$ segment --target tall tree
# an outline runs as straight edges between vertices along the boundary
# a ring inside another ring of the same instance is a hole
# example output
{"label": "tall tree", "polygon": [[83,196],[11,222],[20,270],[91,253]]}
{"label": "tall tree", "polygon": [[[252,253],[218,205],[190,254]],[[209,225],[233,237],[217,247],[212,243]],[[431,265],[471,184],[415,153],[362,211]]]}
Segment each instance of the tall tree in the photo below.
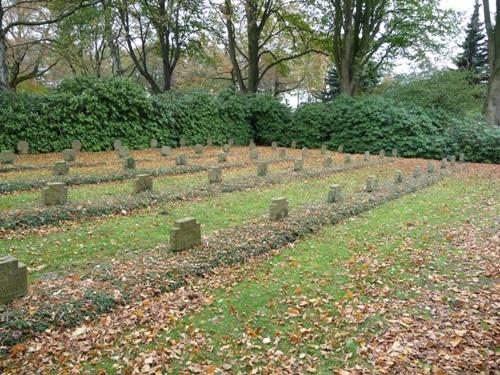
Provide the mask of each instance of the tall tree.
{"label": "tall tree", "polygon": [[483,30],[484,26],[480,21],[480,5],[479,0],[476,0],[473,13],[466,29],[466,37],[462,45],[463,52],[458,55],[455,62],[458,68],[468,70],[474,73],[480,82],[488,79],[488,54],[486,40],[486,36]]}
{"label": "tall tree", "polygon": [[493,23],[490,8],[489,0],[483,0],[483,6],[485,23],[488,39],[488,57],[490,73],[490,77],[488,87],[487,97],[485,102],[484,111],[489,123],[493,125],[500,125],[500,0],[496,0],[496,8],[495,23]]}
{"label": "tall tree", "polygon": [[[42,27],[48,27],[57,23],[76,12],[77,10],[92,4],[92,0],[71,0],[67,1],[55,0],[0,0],[0,91],[6,91],[15,90],[16,85],[23,81],[41,76],[47,71],[47,68],[41,68],[41,61],[38,59],[35,63],[31,63],[31,68],[27,71],[22,72],[19,65],[20,61],[15,59],[11,66],[8,61],[9,51],[19,46],[24,47],[27,45],[39,45],[47,40],[47,30]],[[16,36],[22,31],[26,37],[19,43],[16,42]],[[38,54],[39,58],[44,55]]]}
{"label": "tall tree", "polygon": [[437,50],[441,45],[440,41],[455,27],[454,17],[455,13],[449,10],[441,10],[439,6],[440,0],[319,0],[318,4],[322,7],[327,32],[330,36],[333,59],[340,78],[340,90],[343,94],[352,95],[356,93],[361,71],[366,64],[371,60],[379,66],[389,59],[396,57],[414,58],[423,56],[426,51]]}

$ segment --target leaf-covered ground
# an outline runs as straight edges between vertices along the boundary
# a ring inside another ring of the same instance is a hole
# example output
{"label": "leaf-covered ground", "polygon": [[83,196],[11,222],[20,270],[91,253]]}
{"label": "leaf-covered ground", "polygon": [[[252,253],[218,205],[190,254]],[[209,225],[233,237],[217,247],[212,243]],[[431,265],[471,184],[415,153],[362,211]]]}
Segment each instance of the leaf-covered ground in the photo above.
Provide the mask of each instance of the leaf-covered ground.
{"label": "leaf-covered ground", "polygon": [[146,298],[140,303],[122,307],[77,327],[65,330],[47,330],[44,334],[12,347],[2,365],[6,373],[56,372],[149,373],[324,373],[355,374],[359,373],[432,374],[496,373],[500,370],[498,350],[500,297],[498,291],[500,245],[498,235],[500,211],[499,192],[500,172],[498,166],[461,166],[459,173],[426,190],[404,197],[337,225],[327,227],[318,234],[240,265],[218,268],[215,273],[202,279],[188,279],[186,285],[172,292]]}

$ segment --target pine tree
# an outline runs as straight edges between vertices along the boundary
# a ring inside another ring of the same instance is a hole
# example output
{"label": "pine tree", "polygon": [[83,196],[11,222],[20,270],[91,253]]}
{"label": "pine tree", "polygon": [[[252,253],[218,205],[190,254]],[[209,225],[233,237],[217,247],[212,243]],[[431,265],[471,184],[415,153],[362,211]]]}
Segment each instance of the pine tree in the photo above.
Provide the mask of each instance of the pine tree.
{"label": "pine tree", "polygon": [[469,70],[477,76],[480,81],[487,81],[488,77],[488,55],[486,37],[484,30],[484,25],[480,22],[479,13],[480,4],[478,0],[476,0],[474,7],[474,11],[466,30],[466,37],[461,47],[464,51],[455,59],[455,63],[459,69],[464,69]]}

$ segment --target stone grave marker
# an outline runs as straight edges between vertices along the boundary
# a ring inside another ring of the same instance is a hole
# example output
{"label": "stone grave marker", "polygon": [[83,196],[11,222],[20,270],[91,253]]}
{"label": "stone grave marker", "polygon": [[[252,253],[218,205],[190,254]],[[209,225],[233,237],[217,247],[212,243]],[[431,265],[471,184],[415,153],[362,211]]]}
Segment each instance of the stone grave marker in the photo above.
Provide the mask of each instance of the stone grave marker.
{"label": "stone grave marker", "polygon": [[186,147],[186,142],[185,138],[181,137],[179,141],[179,146],[182,147]]}
{"label": "stone grave marker", "polygon": [[393,148],[392,151],[392,157],[398,157],[398,150],[395,148]]}
{"label": "stone grave marker", "polygon": [[297,143],[296,141],[292,141],[291,144],[291,149],[296,149],[297,147]]}
{"label": "stone grave marker", "polygon": [[331,185],[328,194],[327,201],[328,203],[332,203],[339,202],[341,199],[341,189],[340,185],[336,184],[332,184],[334,185]]}
{"label": "stone grave marker", "polygon": [[123,159],[122,163],[125,170],[133,170],[136,168],[136,164],[135,160],[132,156],[128,156]]}
{"label": "stone grave marker", "polygon": [[208,170],[208,175],[209,183],[218,183],[222,181],[222,169],[219,167],[210,167]]}
{"label": "stone grave marker", "polygon": [[187,165],[187,155],[185,154],[177,154],[176,157],[176,165],[180,166],[184,166]]}
{"label": "stone grave marker", "polygon": [[19,154],[24,155],[29,153],[29,146],[28,142],[24,141],[19,141],[17,145],[17,150]]}
{"label": "stone grave marker", "polygon": [[414,172],[413,173],[413,177],[415,178],[419,178],[421,175],[421,166],[415,166]]}
{"label": "stone grave marker", "polygon": [[384,158],[385,156],[385,150],[381,149],[383,150],[380,150],[379,155],[380,158]]}
{"label": "stone grave marker", "polygon": [[461,163],[465,162],[465,155],[462,151],[459,155],[459,162]]}
{"label": "stone grave marker", "polygon": [[162,146],[160,150],[160,155],[164,157],[168,157],[170,155],[171,149],[170,147],[166,146]]}
{"label": "stone grave marker", "polygon": [[329,168],[333,166],[333,161],[332,157],[328,156],[324,158],[323,165],[325,168]]}
{"label": "stone grave marker", "polygon": [[372,175],[373,176],[369,176],[366,181],[366,191],[368,192],[372,192],[378,189],[378,181],[377,177]]}
{"label": "stone grave marker", "polygon": [[451,164],[455,164],[456,162],[456,156],[454,155],[450,155],[449,157],[448,155],[448,160],[449,160]]}
{"label": "stone grave marker", "polygon": [[157,139],[152,139],[150,142],[150,148],[153,149],[157,149],[159,145]]}
{"label": "stone grave marker", "polygon": [[196,219],[191,217],[187,217],[179,220],[176,220],[172,229],[170,233],[170,247],[172,251],[179,251],[189,249],[197,245],[201,244],[201,226]]}
{"label": "stone grave marker", "polygon": [[324,143],[321,147],[321,155],[325,155],[328,150],[326,145]]}
{"label": "stone grave marker", "polygon": [[294,162],[293,170],[297,172],[299,171],[303,171],[304,167],[304,159],[300,158],[301,159],[295,159]]}
{"label": "stone grave marker", "polygon": [[123,159],[124,158],[126,158],[130,156],[128,147],[124,146],[123,146],[118,149],[118,151],[119,157]]}
{"label": "stone grave marker", "polygon": [[4,151],[0,152],[0,164],[14,164],[16,157],[15,153],[9,150],[2,150]]}
{"label": "stone grave marker", "polygon": [[223,163],[227,161],[227,153],[221,152],[223,153],[219,153],[217,157],[218,157],[218,161],[219,163]]}
{"label": "stone grave marker", "polygon": [[117,139],[115,139],[113,143],[114,150],[119,151],[122,146],[121,140]]}
{"label": "stone grave marker", "polygon": [[227,144],[231,147],[234,146],[234,140],[235,139],[231,138],[229,139]]}
{"label": "stone grave marker", "polygon": [[82,144],[80,140],[73,140],[71,144],[71,148],[75,150],[77,153],[81,152],[82,146]]}
{"label": "stone grave marker", "polygon": [[146,174],[139,174],[133,181],[133,193],[136,194],[146,191],[152,191],[153,189],[153,179],[150,175]]}
{"label": "stone grave marker", "polygon": [[447,160],[446,158],[442,158],[441,163],[440,165],[441,169],[446,169],[447,167]]}
{"label": "stone grave marker", "polygon": [[206,143],[207,147],[212,147],[213,143],[213,142],[212,138],[208,137]]}
{"label": "stone grave marker", "polygon": [[70,167],[69,165],[66,161],[58,161],[57,163],[56,161],[53,167],[53,175],[58,176],[68,175]]}
{"label": "stone grave marker", "polygon": [[65,149],[62,153],[64,161],[69,162],[74,161],[76,157],[76,153],[78,153],[73,149]]}
{"label": "stone grave marker", "polygon": [[267,176],[268,172],[268,168],[269,164],[267,161],[259,161],[257,164],[257,175],[263,177],[263,176]]}
{"label": "stone grave marker", "polygon": [[5,256],[0,256],[0,304],[6,304],[19,297],[21,297],[27,294],[27,267],[16,258],[12,256],[9,255]]}
{"label": "stone grave marker", "polygon": [[364,161],[369,161],[370,153],[371,152],[367,151],[364,153]]}
{"label": "stone grave marker", "polygon": [[303,158],[307,157],[308,149],[307,147],[303,147],[302,150],[302,158]]}
{"label": "stone grave marker", "polygon": [[343,153],[344,151],[344,146],[343,145],[339,145],[338,150],[339,153]]}
{"label": "stone grave marker", "polygon": [[273,151],[276,151],[278,146],[277,142],[272,142],[271,147]]}
{"label": "stone grave marker", "polygon": [[230,149],[230,145],[229,144],[225,144],[223,147],[223,152],[228,153],[229,153]]}
{"label": "stone grave marker", "polygon": [[256,145],[254,141],[252,140],[249,145],[250,150],[252,150],[256,149]]}
{"label": "stone grave marker", "polygon": [[351,154],[345,154],[344,161],[345,164],[350,164],[352,162],[352,158]]}
{"label": "stone grave marker", "polygon": [[250,151],[250,159],[253,160],[257,160],[258,158],[258,151],[255,149],[254,149]]}
{"label": "stone grave marker", "polygon": [[287,155],[287,153],[286,148],[280,148],[279,151],[279,155],[280,159],[286,159]]}
{"label": "stone grave marker", "polygon": [[271,204],[269,211],[269,217],[270,221],[278,221],[288,217],[288,202],[287,198],[279,197],[281,198],[273,198]]}
{"label": "stone grave marker", "polygon": [[62,205],[66,204],[68,199],[68,188],[64,183],[60,182],[50,182],[42,189],[41,193],[42,197],[42,201],[45,206]]}
{"label": "stone grave marker", "polygon": [[429,162],[427,164],[427,171],[430,175],[431,174],[435,172],[435,168],[433,163]]}
{"label": "stone grave marker", "polygon": [[397,184],[402,183],[403,181],[403,176],[402,171],[398,170],[395,173],[394,179],[394,183]]}
{"label": "stone grave marker", "polygon": [[203,146],[200,144],[196,144],[194,147],[194,151],[196,155],[202,155],[203,151]]}

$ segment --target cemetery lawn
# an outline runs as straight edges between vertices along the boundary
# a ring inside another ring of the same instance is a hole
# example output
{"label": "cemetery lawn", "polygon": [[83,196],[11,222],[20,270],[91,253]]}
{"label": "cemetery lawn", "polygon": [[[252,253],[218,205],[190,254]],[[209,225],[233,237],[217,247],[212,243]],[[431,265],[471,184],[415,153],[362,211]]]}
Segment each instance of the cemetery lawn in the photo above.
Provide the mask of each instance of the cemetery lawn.
{"label": "cemetery lawn", "polygon": [[220,268],[206,278],[192,280],[179,289],[126,306],[66,332],[52,331],[12,348],[5,365],[6,374],[21,368],[34,368],[43,372],[81,371],[95,373],[152,373],[164,371],[171,373],[293,373],[352,374],[388,372],[402,374],[479,373],[495,368],[499,324],[496,310],[499,251],[497,228],[500,206],[498,195],[498,171],[492,175],[456,174],[424,190],[408,195],[321,231],[289,246],[252,259],[245,264]]}

